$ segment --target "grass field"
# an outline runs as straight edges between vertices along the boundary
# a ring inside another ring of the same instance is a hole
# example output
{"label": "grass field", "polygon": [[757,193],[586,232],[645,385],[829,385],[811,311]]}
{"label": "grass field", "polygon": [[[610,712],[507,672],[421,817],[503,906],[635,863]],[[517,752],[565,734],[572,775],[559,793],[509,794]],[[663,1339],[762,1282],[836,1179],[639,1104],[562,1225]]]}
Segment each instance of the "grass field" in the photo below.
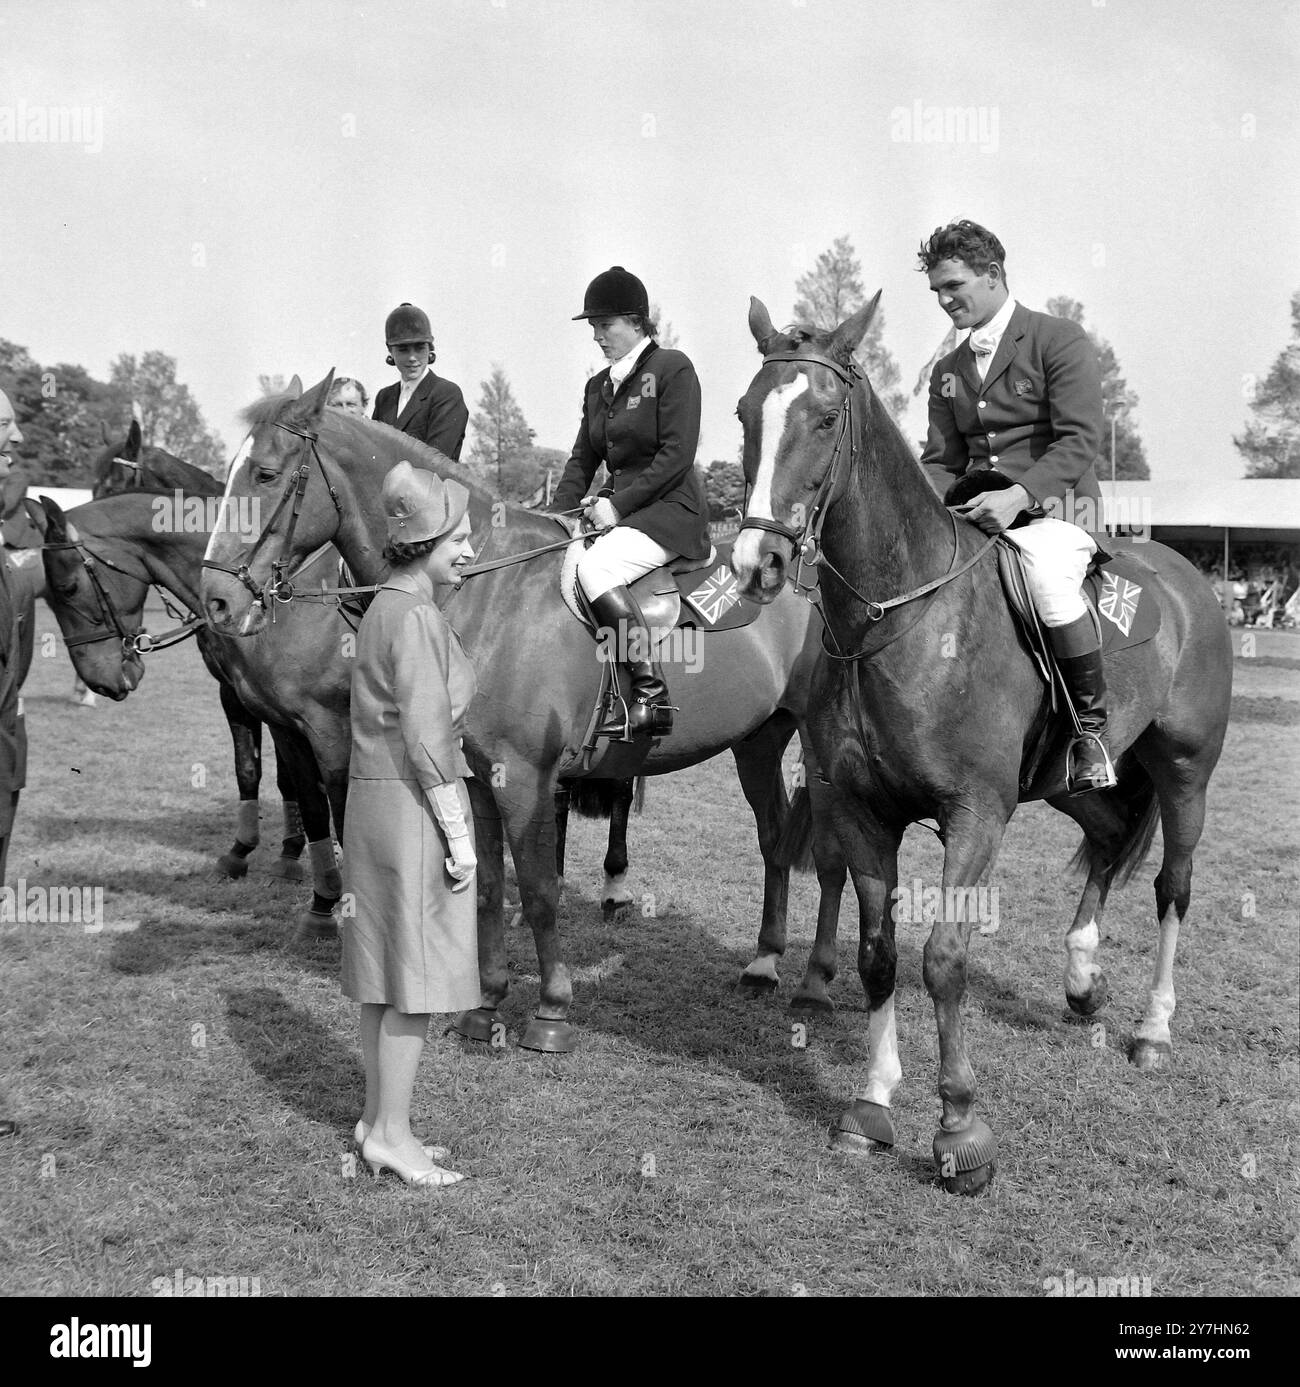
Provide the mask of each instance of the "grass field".
{"label": "grass field", "polygon": [[[1078,830],[1042,805],[1022,809],[1008,830],[998,872],[1000,930],[973,943],[967,1025],[983,1114],[1002,1143],[998,1176],[984,1199],[949,1198],[935,1182],[929,1148],[938,1117],[936,1027],[920,975],[924,926],[900,925],[898,1145],[893,1155],[861,1162],[828,1150],[828,1130],[865,1071],[865,1009],[855,969],[856,910],[846,908],[834,1018],[807,1023],[806,1046],[784,1007],[811,945],[815,883],[796,881],[782,995],[753,1001],[734,985],[753,948],[759,900],[757,846],[729,758],[651,785],[645,814],[631,824],[632,885],[647,908],[602,924],[597,895],[605,826],[573,823],[562,921],[583,1041],[569,1058],[506,1050],[468,1053],[436,1023],[416,1087],[416,1130],[453,1146],[457,1165],[477,1178],[442,1196],[371,1181],[348,1154],[362,1093],[355,1009],[337,990],[337,946],[291,947],[292,922],[306,891],[263,876],[281,827],[268,766],[261,847],[245,882],[218,880],[211,865],[233,836],[234,774],[215,689],[191,644],[152,659],[142,688],[122,705],[73,706],[66,653],[38,656],[25,690],[32,765],[9,860],[9,884],[105,887],[104,930],[45,923],[0,926],[6,1016],[0,1040],[0,1109],[22,1121],[21,1134],[0,1144],[0,1293],[150,1295],[157,1277],[252,1277],[260,1294],[1042,1294],[1049,1277],[1149,1277],[1151,1295],[1294,1295],[1297,1283],[1297,725],[1300,721],[1300,638],[1264,632],[1254,658],[1238,658],[1234,718],[1215,783],[1176,971],[1175,1069],[1140,1076],[1123,1053],[1143,1007],[1155,941],[1151,864],[1112,903],[1101,932],[1113,997],[1097,1026],[1070,1018],[1062,995],[1063,938],[1078,888],[1064,873]],[[507,1019],[514,1034],[530,1017],[538,986],[531,937],[514,930]],[[901,877],[936,879],[940,852],[928,832],[910,832]]]}

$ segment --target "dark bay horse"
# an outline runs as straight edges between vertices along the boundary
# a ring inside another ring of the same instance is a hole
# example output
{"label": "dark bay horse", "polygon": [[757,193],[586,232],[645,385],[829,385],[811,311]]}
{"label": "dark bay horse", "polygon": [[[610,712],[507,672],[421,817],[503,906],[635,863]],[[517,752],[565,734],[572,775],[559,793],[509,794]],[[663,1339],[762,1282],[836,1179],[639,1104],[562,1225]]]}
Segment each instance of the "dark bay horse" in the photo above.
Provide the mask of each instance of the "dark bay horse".
{"label": "dark bay horse", "polygon": [[[830,333],[778,332],[761,302],[752,299],[749,322],[765,361],[740,403],[750,500],[733,556],[737,575],[759,601],[781,600],[796,552],[817,560],[829,648],[841,655],[819,666],[811,701],[811,734],[831,792],[830,813],[858,895],[861,915],[859,970],[868,999],[869,1073],[856,1102],[841,1116],[836,1144],[850,1150],[894,1145],[889,1099],[901,1076],[894,1026],[896,855],[907,824],[936,818],[945,847],[941,901],[967,903],[995,857],[1006,824],[1020,799],[1021,761],[1047,690],[1017,635],[984,534],[951,517],[872,390],[849,365],[875,308],[876,299]],[[1146,1012],[1129,1054],[1141,1070],[1168,1064],[1177,932],[1189,906],[1192,854],[1202,832],[1207,784],[1220,753],[1230,704],[1232,660],[1227,627],[1209,586],[1184,558],[1156,543],[1138,546],[1164,619],[1156,637],[1106,658],[1114,709],[1110,731],[1119,784],[1112,791],[1066,797],[1062,756],[1039,797],[1077,821],[1086,836],[1075,860],[1088,874],[1066,941],[1065,991],[1072,1010],[1089,1016],[1106,1000],[1106,981],[1096,961],[1100,918],[1109,890],[1141,867],[1159,819],[1165,851],[1155,886],[1159,938]],[[992,1175],[997,1141],[974,1111],[975,1083],[960,1018],[973,911],[939,906],[924,952],[924,978],[938,1018],[942,1119],[934,1156],[949,1191],[978,1192]],[[917,592],[950,572],[952,581]]]}
{"label": "dark bay horse", "polygon": [[[558,587],[562,554],[559,550],[473,577],[446,602],[447,616],[464,637],[478,671],[479,691],[468,715],[465,751],[475,774],[470,783],[478,833],[480,958],[485,1009],[495,1010],[507,992],[507,965],[502,918],[503,841],[508,838],[521,891],[524,921],[533,931],[541,972],[540,1007],[523,1043],[554,1049],[571,1049],[576,1036],[566,1021],[573,993],[557,935],[554,794],[558,773],[581,745],[595,696],[598,668],[593,638],[564,608]],[[379,499],[383,477],[401,459],[458,479],[470,489],[470,514],[482,561],[563,543],[565,532],[554,518],[500,502],[469,472],[385,425],[324,407],[333,373],[305,395],[257,402],[245,416],[253,426],[246,452],[230,473],[226,496],[232,508],[257,500],[266,523],[257,534],[222,524],[215,530],[203,579],[204,611],[216,631],[263,639],[267,626],[273,564],[290,563],[326,541],[335,543],[362,585],[382,580],[385,525]],[[667,661],[669,684],[680,706],[679,730],[655,748],[643,768],[647,775],[668,773],[731,749],[747,800],[755,814],[765,871],[759,954],[746,972],[760,984],[775,982],[775,960],[784,948],[788,871],[774,856],[787,805],[780,758],[802,715],[814,648],[807,605],[790,593],[748,628],[705,635],[699,662]],[[838,910],[839,887],[823,894],[823,911]]]}
{"label": "dark bay horse", "polygon": [[[67,515],[48,497],[42,499],[46,517],[45,545],[46,599],[58,622],[78,674],[96,691],[119,702],[138,686],[145,670],[135,633],[142,629],[144,604],[151,584],[157,584],[196,611],[201,560],[208,538],[202,505],[177,504],[177,491],[134,490],[76,507]],[[297,716],[265,698],[266,679],[255,643],[226,641],[199,626],[196,637],[207,668],[218,682],[235,749],[235,767],[241,802],[241,819],[235,846],[219,860],[229,876],[245,875],[248,855],[258,842],[257,807],[261,768],[261,731],[265,721],[276,747],[278,784],[282,799],[298,808],[287,813],[284,851],[273,872],[290,880],[303,879],[297,859],[306,843],[330,842],[330,810],[311,743],[303,734],[303,711]],[[315,622],[319,628],[316,654],[320,661],[335,651],[346,626],[324,612],[293,614],[296,624]],[[327,904],[340,895],[331,857],[328,869],[317,871],[314,917],[327,916]],[[204,494],[181,493],[185,502],[218,504],[219,485],[208,477]],[[318,670],[313,668],[311,703],[320,699]]]}
{"label": "dark bay horse", "polygon": [[114,443],[106,425],[100,425],[105,448],[94,461],[92,499],[98,499],[127,490],[156,488],[205,494],[216,481],[211,474],[188,463],[160,447],[143,444],[140,422],[133,418],[121,443]]}

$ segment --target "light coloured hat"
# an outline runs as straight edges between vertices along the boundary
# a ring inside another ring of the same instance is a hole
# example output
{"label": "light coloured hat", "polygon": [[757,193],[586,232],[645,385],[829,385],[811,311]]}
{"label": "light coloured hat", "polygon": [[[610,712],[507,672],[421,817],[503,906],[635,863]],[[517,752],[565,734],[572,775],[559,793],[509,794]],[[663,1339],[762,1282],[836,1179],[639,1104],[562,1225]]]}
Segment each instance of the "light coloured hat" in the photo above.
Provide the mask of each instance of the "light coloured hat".
{"label": "light coloured hat", "polygon": [[469,498],[468,488],[453,479],[443,480],[431,471],[416,468],[408,461],[401,461],[386,475],[381,493],[389,540],[405,543],[440,538],[456,526],[466,511]]}

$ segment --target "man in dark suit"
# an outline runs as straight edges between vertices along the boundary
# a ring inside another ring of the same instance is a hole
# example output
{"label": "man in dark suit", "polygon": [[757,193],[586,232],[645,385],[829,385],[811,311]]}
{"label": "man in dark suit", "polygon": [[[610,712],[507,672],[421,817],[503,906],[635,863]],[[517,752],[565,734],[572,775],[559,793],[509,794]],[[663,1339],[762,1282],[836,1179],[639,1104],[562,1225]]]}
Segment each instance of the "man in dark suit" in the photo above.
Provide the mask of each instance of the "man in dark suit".
{"label": "man in dark suit", "polygon": [[438,450],[458,462],[470,416],[459,386],[434,374],[432,367],[436,354],[429,319],[421,309],[405,302],[387,316],[384,334],[389,352],[387,363],[398,367],[401,380],[377,392],[372,418],[390,425]]}
{"label": "man in dark suit", "polygon": [[[0,547],[0,884],[5,878],[9,843],[20,790],[25,786],[27,751],[25,724],[19,691],[27,674],[33,653],[35,570],[29,575],[14,568]],[[10,471],[12,445],[23,440],[9,397],[0,390],[0,479]]]}
{"label": "man in dark suit", "polygon": [[957,328],[970,328],[970,337],[937,363],[931,376],[928,437],[921,461],[933,477],[949,473],[961,480],[949,492],[956,511],[991,535],[1006,531],[1023,556],[1030,594],[1051,641],[1081,729],[1069,754],[1068,786],[1075,795],[1115,786],[1116,778],[1106,747],[1106,689],[1098,636],[1079,589],[1097,546],[1088,529],[1100,529],[1100,490],[1094,465],[1101,444],[1103,417],[1099,362],[1085,331],[1074,322],[1027,310],[1008,295],[1003,244],[990,232],[973,222],[961,221],[937,229],[920,250],[921,265],[942,308]]}
{"label": "man in dark suit", "polygon": [[[619,265],[597,276],[588,287],[582,312],[574,318],[591,322],[594,338],[610,365],[589,379],[584,390],[583,416],[574,447],[551,504],[559,512],[583,507],[588,526],[600,533],[578,562],[578,579],[602,628],[622,638],[618,659],[628,666],[633,688],[625,732],[667,735],[672,729],[672,713],[661,667],[650,658],[651,640],[642,613],[627,584],[679,556],[704,561],[709,555],[707,500],[694,464],[701,419],[701,388],[691,361],[682,352],[658,346],[644,283]],[[608,467],[609,487],[598,496],[588,493],[601,463]],[[625,729],[613,719],[599,730],[604,735],[618,735]]]}

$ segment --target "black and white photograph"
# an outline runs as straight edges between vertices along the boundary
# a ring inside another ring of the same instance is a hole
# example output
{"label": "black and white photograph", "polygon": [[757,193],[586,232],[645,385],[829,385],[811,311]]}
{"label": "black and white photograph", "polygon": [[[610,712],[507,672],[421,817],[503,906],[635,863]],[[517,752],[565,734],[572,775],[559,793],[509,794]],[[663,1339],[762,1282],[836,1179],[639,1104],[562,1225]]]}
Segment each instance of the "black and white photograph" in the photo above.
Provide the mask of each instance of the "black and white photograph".
{"label": "black and white photograph", "polygon": [[1080,1365],[1262,1358],[1273,1300],[1299,1294],[1300,784],[1300,7],[1292,0],[660,0],[5,0],[0,9],[0,1183],[0,1295],[34,1302],[15,1344],[38,1366],[76,1357],[171,1369],[194,1362],[193,1325],[222,1366],[276,1302],[323,1353],[334,1299],[366,1299],[396,1335],[398,1299],[713,1299],[1007,1300],[1082,1340]]}

